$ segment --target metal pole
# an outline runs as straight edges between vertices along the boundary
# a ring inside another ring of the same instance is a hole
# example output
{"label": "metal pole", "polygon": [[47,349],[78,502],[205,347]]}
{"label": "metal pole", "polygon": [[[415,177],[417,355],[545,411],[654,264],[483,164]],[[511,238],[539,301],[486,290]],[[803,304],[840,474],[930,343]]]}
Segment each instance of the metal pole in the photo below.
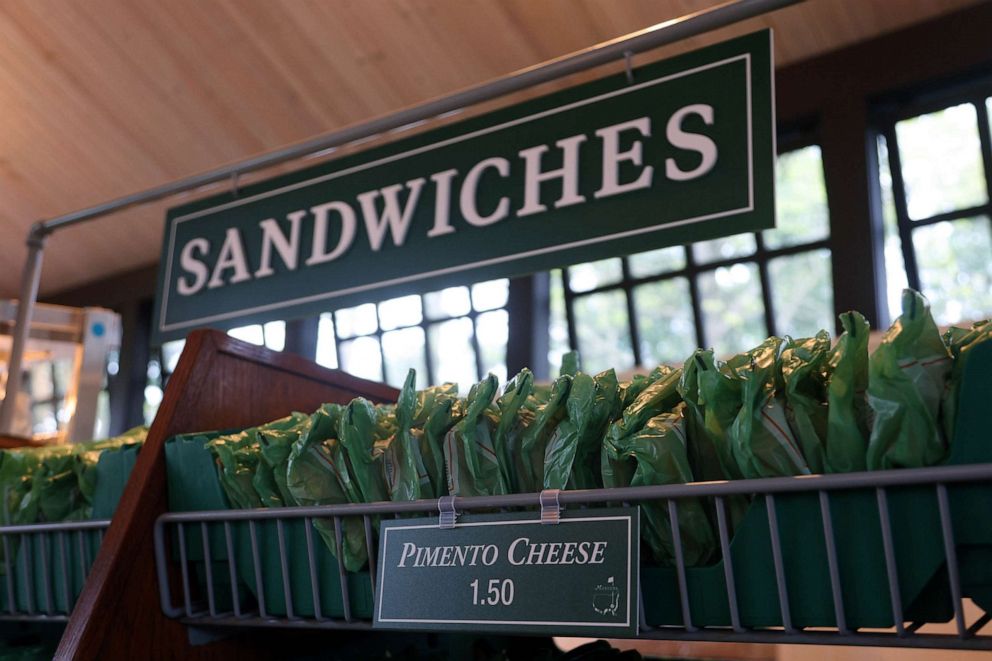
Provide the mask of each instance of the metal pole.
{"label": "metal pole", "polygon": [[386,115],[230,164],[140,192],[54,218],[40,223],[47,230],[53,230],[200,187],[239,175],[273,166],[421,122],[511,93],[611,62],[624,60],[628,52],[634,54],[663,46],[803,1],[799,0],[733,0],[568,54],[487,82]]}
{"label": "metal pole", "polygon": [[[731,0],[721,4],[580,50],[478,85],[355,125],[165,184],[40,222],[32,228],[28,238],[29,254],[25,269],[10,366],[20,369],[31,311],[37,296],[42,257],[41,243],[45,236],[55,230],[194,189],[242,174],[263,169],[415,124],[483,102],[614,61],[627,60],[631,55],[667,45],[804,1],[800,0]],[[0,414],[0,431],[8,430],[13,414],[14,398],[6,396]],[[8,393],[17,391],[19,378],[8,382]]]}
{"label": "metal pole", "polygon": [[37,298],[41,276],[45,241],[49,232],[39,222],[32,226],[27,239],[28,253],[23,272],[21,294],[18,305],[10,358],[8,366],[6,389],[0,412],[0,433],[8,434],[12,433],[17,397],[21,389],[23,358],[29,334],[33,308]]}

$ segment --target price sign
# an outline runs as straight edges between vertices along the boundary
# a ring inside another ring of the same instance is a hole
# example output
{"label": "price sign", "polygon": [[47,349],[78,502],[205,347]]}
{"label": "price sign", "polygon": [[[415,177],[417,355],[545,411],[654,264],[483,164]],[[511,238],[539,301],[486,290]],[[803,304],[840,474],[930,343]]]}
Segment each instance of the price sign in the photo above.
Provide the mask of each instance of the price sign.
{"label": "price sign", "polygon": [[564,513],[558,524],[543,524],[536,512],[463,516],[452,529],[441,529],[436,518],[383,521],[381,533],[374,626],[380,628],[550,633],[614,637],[633,636],[637,634],[639,510],[635,508],[603,508]]}

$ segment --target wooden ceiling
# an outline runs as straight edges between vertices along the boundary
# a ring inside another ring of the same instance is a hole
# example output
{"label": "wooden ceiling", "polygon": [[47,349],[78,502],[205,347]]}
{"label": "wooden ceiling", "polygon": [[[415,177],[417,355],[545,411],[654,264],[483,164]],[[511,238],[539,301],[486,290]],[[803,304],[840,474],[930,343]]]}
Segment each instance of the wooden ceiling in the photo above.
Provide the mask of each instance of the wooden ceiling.
{"label": "wooden ceiling", "polygon": [[[0,0],[0,237],[0,297],[16,296],[25,252],[23,238],[31,222],[92,205],[376,116],[715,4],[704,0],[75,0]],[[777,63],[788,64],[975,3],[971,0],[810,0],[802,4],[637,58],[634,65],[765,26],[775,28]],[[164,209],[189,197],[127,211],[57,233],[49,241],[42,281],[43,296],[158,261]],[[582,80],[577,77],[536,90],[542,92]]]}

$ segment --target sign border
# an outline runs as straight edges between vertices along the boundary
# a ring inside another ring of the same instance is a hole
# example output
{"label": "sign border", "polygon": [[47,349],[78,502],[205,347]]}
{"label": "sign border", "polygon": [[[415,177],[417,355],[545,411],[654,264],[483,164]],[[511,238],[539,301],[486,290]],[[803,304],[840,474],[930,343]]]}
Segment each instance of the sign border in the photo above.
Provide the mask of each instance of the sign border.
{"label": "sign border", "polygon": [[[385,582],[386,567],[383,561],[388,541],[388,533],[392,528],[413,529],[441,529],[439,523],[412,525],[397,525],[383,526],[383,535],[379,560],[381,574],[377,577],[378,581],[374,625],[379,622],[402,624],[447,624],[513,626],[553,626],[591,628],[616,628],[629,629],[632,625],[632,598],[633,594],[632,567],[634,560],[631,556],[635,544],[640,542],[632,538],[633,517],[640,511],[636,508],[632,513],[621,515],[591,516],[571,517],[563,516],[556,525],[595,521],[627,521],[627,588],[626,621],[621,623],[508,620],[467,620],[396,618],[381,618],[383,602],[382,594]],[[543,525],[540,517],[516,520],[467,522],[455,524],[455,528],[501,525]],[[638,628],[636,621],[633,625]]]}
{"label": "sign border", "polygon": [[[658,78],[621,88],[490,126],[340,170],[192,212],[170,219],[169,237],[157,331],[164,334],[212,322],[232,319],[358,293],[516,260],[608,241],[750,212],[754,210],[754,179],[755,159],[751,53],[747,52]],[[236,207],[253,201],[348,175],[483,135],[496,132],[594,103],[730,64],[742,60],[745,64],[745,86],[747,119],[748,206],[700,216],[666,222],[658,224],[488,259],[310,295],[172,323],[167,322],[168,304],[172,286],[172,268],[174,260],[176,228],[179,224],[217,211]],[[775,105],[772,101],[771,108],[772,158],[774,167],[775,151]],[[772,93],[774,99],[774,53],[770,50]],[[770,29],[768,33],[770,49],[774,46]]]}

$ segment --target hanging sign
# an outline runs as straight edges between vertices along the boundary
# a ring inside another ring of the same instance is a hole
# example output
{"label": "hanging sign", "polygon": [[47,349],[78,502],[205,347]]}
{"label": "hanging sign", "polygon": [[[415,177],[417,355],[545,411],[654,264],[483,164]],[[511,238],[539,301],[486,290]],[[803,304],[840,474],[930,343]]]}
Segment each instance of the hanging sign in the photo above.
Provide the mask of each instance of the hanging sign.
{"label": "hanging sign", "polygon": [[557,524],[543,524],[536,513],[463,516],[452,529],[439,528],[438,518],[384,521],[382,525],[374,615],[375,628],[522,632],[611,637],[636,636],[638,618],[638,569],[639,521],[637,508],[604,508],[565,513]]}
{"label": "hanging sign", "polygon": [[633,70],[632,81],[624,74],[608,77],[261,183],[170,210],[167,217],[160,270],[155,330],[157,341],[181,337],[196,326],[226,326],[296,316],[448,286],[529,273],[563,265],[772,227],[774,137],[771,32],[763,31]]}

